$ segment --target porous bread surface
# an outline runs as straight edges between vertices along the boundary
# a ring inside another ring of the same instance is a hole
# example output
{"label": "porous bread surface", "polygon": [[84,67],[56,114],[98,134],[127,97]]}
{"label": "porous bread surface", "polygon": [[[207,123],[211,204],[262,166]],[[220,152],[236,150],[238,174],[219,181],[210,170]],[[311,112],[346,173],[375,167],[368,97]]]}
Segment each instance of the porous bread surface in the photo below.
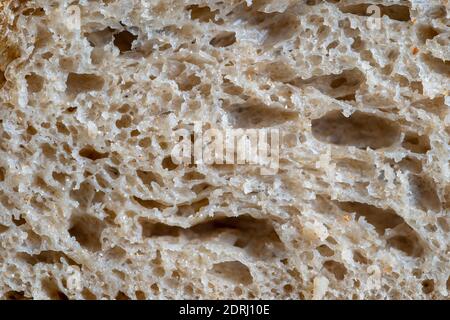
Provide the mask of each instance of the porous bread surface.
{"label": "porous bread surface", "polygon": [[[448,95],[450,68],[448,1],[274,0],[165,0],[29,1],[7,0],[0,3],[0,297],[4,299],[115,299],[232,298],[329,299],[448,299],[450,291],[449,237],[450,179],[449,167],[450,101]],[[280,168],[277,175],[261,175],[258,167],[247,165],[175,165],[169,155],[177,142],[172,134],[175,129],[191,128],[197,120],[212,128],[273,128],[281,131]],[[81,10],[81,30],[67,28],[67,6],[76,4]],[[370,4],[377,4],[382,14],[378,30],[370,28],[374,21],[367,12]]]}

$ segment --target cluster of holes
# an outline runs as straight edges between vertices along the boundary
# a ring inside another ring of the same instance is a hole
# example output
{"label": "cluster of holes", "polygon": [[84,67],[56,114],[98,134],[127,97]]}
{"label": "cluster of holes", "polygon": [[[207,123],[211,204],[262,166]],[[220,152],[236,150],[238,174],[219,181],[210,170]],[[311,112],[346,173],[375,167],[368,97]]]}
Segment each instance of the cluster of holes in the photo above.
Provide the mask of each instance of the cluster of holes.
{"label": "cluster of holes", "polygon": [[356,218],[364,217],[365,220],[370,224],[374,226],[376,232],[381,236],[387,236],[389,230],[389,236],[387,240],[388,245],[397,249],[409,256],[417,257],[421,256],[423,252],[423,248],[421,244],[420,238],[416,232],[405,222],[403,218],[398,215],[391,209],[382,209],[368,204],[356,202],[338,202],[337,205],[344,211],[356,214]]}
{"label": "cluster of holes", "polygon": [[119,31],[110,27],[106,27],[108,28],[87,33],[85,35],[92,47],[96,48],[100,48],[112,42],[114,46],[118,48],[121,54],[129,52],[133,50],[133,46],[135,42],[138,38],[138,36],[131,32],[126,30]]}

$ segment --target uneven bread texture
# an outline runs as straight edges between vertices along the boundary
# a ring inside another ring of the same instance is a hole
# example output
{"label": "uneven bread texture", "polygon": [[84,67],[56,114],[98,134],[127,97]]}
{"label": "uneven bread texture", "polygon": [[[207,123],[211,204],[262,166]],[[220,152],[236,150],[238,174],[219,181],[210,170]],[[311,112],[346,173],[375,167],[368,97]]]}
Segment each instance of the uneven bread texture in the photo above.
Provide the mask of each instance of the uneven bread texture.
{"label": "uneven bread texture", "polygon": [[[181,0],[26,1],[10,0],[0,3],[0,297],[7,299],[154,299],[193,298],[386,299],[448,299],[450,290],[449,237],[450,225],[449,143],[450,121],[448,92],[450,68],[448,1],[272,0],[223,1]],[[215,128],[278,128],[282,134],[278,175],[264,176],[252,165],[175,165],[170,158],[176,128],[191,128],[195,120]],[[76,4],[81,9],[81,31],[67,28],[66,7]],[[379,30],[369,29],[368,5],[378,4],[382,14]]]}

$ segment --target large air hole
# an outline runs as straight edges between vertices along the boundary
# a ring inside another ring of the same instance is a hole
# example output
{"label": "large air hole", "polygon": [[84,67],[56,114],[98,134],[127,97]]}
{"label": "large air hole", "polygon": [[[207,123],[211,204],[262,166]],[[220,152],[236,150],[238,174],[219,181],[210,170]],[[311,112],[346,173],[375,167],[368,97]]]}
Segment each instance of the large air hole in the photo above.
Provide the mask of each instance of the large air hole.
{"label": "large air hole", "polygon": [[93,294],[89,289],[85,288],[84,288],[81,293],[84,299],[87,300],[98,300],[96,295]]}
{"label": "large air hole", "polygon": [[46,279],[41,280],[42,289],[47,295],[51,300],[68,300],[68,298],[59,287],[55,279],[48,278],[44,278]]}
{"label": "large air hole", "polygon": [[161,211],[162,211],[169,207],[169,206],[161,202],[149,199],[142,199],[138,197],[134,196],[133,199],[141,206],[147,209],[158,209]]}
{"label": "large air hole", "polygon": [[140,225],[141,223],[142,231],[142,238],[159,237],[168,236],[173,237],[177,237],[183,229],[179,227],[175,226],[172,226],[160,223],[155,223],[149,220],[144,218],[140,218],[139,221]]}
{"label": "large air hole", "polygon": [[338,206],[344,211],[356,214],[356,218],[359,219],[359,217],[364,217],[367,222],[374,226],[376,231],[381,235],[385,234],[386,229],[392,229],[398,225],[404,222],[403,218],[396,214],[394,210],[388,209],[383,209],[370,205],[364,203],[352,202],[337,202]]}
{"label": "large air hole", "polygon": [[258,4],[254,2],[250,7],[245,2],[241,2],[240,5],[236,6],[234,10],[227,15],[231,22],[237,25],[247,24],[261,32],[261,34],[265,34],[264,45],[267,49],[270,49],[278,44],[288,40],[295,36],[298,31],[299,23],[298,16],[288,10],[284,12],[272,12],[270,13],[264,12],[264,9],[258,10],[263,4],[262,2]]}
{"label": "large air hole", "polygon": [[76,95],[80,93],[92,91],[99,91],[103,89],[104,83],[104,79],[101,77],[94,74],[87,74],[69,73],[66,83],[67,88],[66,93]]}
{"label": "large air hole", "polygon": [[271,19],[269,19],[263,23],[265,31],[267,32],[267,35],[264,44],[267,47],[273,46],[290,39],[295,35],[298,29],[299,23],[298,17],[293,14],[287,13],[280,13],[282,14],[277,14]]}
{"label": "large air hole", "polygon": [[357,111],[349,117],[345,117],[341,112],[336,110],[328,113],[321,118],[312,121],[312,133],[317,140],[327,143],[343,146],[353,146],[362,149],[370,148],[377,149],[388,147],[393,145],[398,141],[400,134],[399,128],[392,122],[386,119],[370,114]]}
{"label": "large air hole", "polygon": [[217,35],[210,41],[210,45],[214,46],[215,47],[227,47],[233,45],[236,41],[236,36],[235,32],[222,32]]}
{"label": "large air hole", "polygon": [[79,151],[79,155],[82,157],[95,161],[106,158],[109,156],[109,153],[105,152],[105,153],[98,152],[96,149],[91,146],[87,146]]}
{"label": "large air hole", "polygon": [[114,45],[119,49],[121,53],[124,53],[132,50],[133,43],[138,37],[130,32],[126,30],[114,35]]}
{"label": "large air hole", "polygon": [[1,69],[0,71],[0,88],[1,90],[6,82],[6,79],[3,71]]}
{"label": "large air hole", "polygon": [[71,198],[78,202],[79,206],[79,208],[85,209],[89,207],[93,201],[97,193],[94,187],[89,182],[85,181],[80,184],[80,185],[78,189],[74,189],[70,191],[70,194]]}
{"label": "large air hole", "polygon": [[74,260],[67,256],[64,252],[59,251],[45,250],[47,251],[42,251],[38,254],[30,255],[26,253],[20,253],[16,256],[20,259],[28,263],[33,266],[39,263],[46,264],[52,264],[52,265],[60,263],[64,261],[71,265],[78,265]]}
{"label": "large air hole", "polygon": [[119,178],[120,176],[120,170],[115,167],[107,165],[105,165],[104,168],[105,172],[113,179],[115,180]]}
{"label": "large air hole", "polygon": [[308,79],[297,78],[290,81],[290,84],[301,88],[308,87],[313,87],[320,91],[324,94],[340,100],[355,100],[355,95],[365,80],[365,76],[360,70],[355,68],[356,69],[351,69],[345,70],[339,74],[333,74],[313,77]]}
{"label": "large air hole", "polygon": [[253,283],[253,277],[248,267],[242,263],[238,261],[226,261],[228,262],[215,263],[211,270],[211,273],[218,277],[235,284],[249,285]]}
{"label": "large air hole", "polygon": [[116,295],[115,300],[130,300],[130,297],[123,292],[121,291],[119,291]]}
{"label": "large air hole", "polygon": [[283,124],[290,121],[294,121],[298,119],[298,113],[278,108],[271,108],[262,104],[244,103],[246,104],[234,105],[229,107],[226,111],[228,111],[228,117],[233,127],[246,129],[251,128],[258,128],[271,127]]}
{"label": "large air hole", "polygon": [[187,181],[198,180],[202,180],[206,178],[207,177],[203,174],[196,171],[189,171],[191,172],[186,172],[183,177],[183,180]]}
{"label": "large air hole", "polygon": [[28,16],[36,16],[41,17],[45,15],[45,10],[41,7],[34,8],[32,7],[30,8],[26,8],[22,13],[23,15]]}
{"label": "large air hole", "polygon": [[243,93],[244,89],[236,85],[232,82],[229,80],[225,78],[223,78],[223,91],[228,94],[231,95],[239,96],[240,95]]}
{"label": "large air hole", "polygon": [[6,170],[4,167],[0,167],[0,182],[3,182],[5,180]]}
{"label": "large air hole", "polygon": [[427,294],[431,294],[434,290],[435,284],[433,279],[427,279],[423,281],[422,282],[422,289],[423,293]]}
{"label": "large air hole", "polygon": [[409,233],[394,236],[388,239],[387,242],[389,246],[401,251],[405,254],[412,257],[419,257],[423,255],[423,248],[420,243],[415,233],[410,231]]}
{"label": "large air hole", "polygon": [[430,210],[438,213],[441,209],[441,202],[437,194],[436,189],[436,185],[432,179],[424,176],[414,175],[410,175],[409,179],[411,194],[413,200],[416,206],[422,210],[426,211]]}
{"label": "large air hole", "polygon": [[256,257],[269,256],[272,254],[266,249],[271,248],[279,252],[283,251],[283,245],[270,221],[263,219],[256,219],[247,215],[243,215],[238,217],[225,217],[202,223],[192,227],[189,229],[202,238],[214,238],[219,234],[224,232],[233,234],[237,237],[233,245],[243,249],[249,254]]}
{"label": "large air hole", "polygon": [[447,12],[446,5],[432,5],[433,2],[429,1],[431,2],[429,8],[427,5],[427,9],[425,13],[424,12],[424,16],[434,19],[446,18]]}
{"label": "large air hole", "polygon": [[75,238],[78,243],[83,247],[93,252],[100,251],[102,246],[100,240],[102,231],[105,227],[105,223],[102,221],[90,215],[86,214],[77,214],[71,217],[69,232],[70,236]]}
{"label": "large air hole", "polygon": [[437,115],[442,118],[444,118],[447,112],[448,107],[445,103],[445,96],[441,96],[433,99],[427,99],[419,100],[413,103],[412,106],[416,108],[419,108]]}
{"label": "large air hole", "polygon": [[[398,5],[384,6],[386,5],[376,5],[380,10],[382,16],[386,15],[391,19],[399,21],[410,21],[410,10],[408,6]],[[339,9],[344,13],[348,13],[360,16],[364,16],[368,17],[374,15],[374,10],[370,10],[369,6],[372,4],[364,3],[360,4],[356,4],[352,5],[342,6]]]}
{"label": "large air hole", "polygon": [[48,143],[45,143],[41,145],[42,151],[45,157],[46,157],[49,159],[54,160],[56,157],[56,149]]}
{"label": "large air hole", "polygon": [[437,36],[440,32],[436,30],[436,29],[429,25],[419,25],[417,28],[417,36],[420,42],[424,44],[427,40],[431,40]]}
{"label": "large air hole", "polygon": [[172,171],[178,168],[178,165],[177,165],[173,162],[171,157],[169,156],[165,158],[164,158],[162,162],[162,167],[167,170],[170,171]]}
{"label": "large air hole", "polygon": [[27,297],[23,291],[7,291],[7,292],[3,294],[3,298],[4,298],[7,300],[30,300],[31,298],[32,297]]}
{"label": "large air hole", "polygon": [[100,46],[104,46],[112,41],[113,37],[113,35],[116,30],[113,29],[109,27],[102,30],[89,33],[85,35],[90,43],[93,47]]}
{"label": "large air hole", "polygon": [[27,87],[29,92],[33,93],[37,93],[41,91],[43,88],[44,83],[44,79],[43,77],[36,74],[36,73],[32,73],[28,75],[27,74],[25,78],[27,82]]}
{"label": "large air hole", "polygon": [[1,234],[9,230],[9,227],[8,227],[4,225],[0,224],[0,234]]}
{"label": "large air hole", "polygon": [[324,244],[320,246],[319,246],[316,248],[320,255],[326,257],[330,257],[334,255],[335,254],[333,250],[328,246]]}
{"label": "large air hole", "polygon": [[138,177],[139,177],[143,184],[148,185],[146,186],[151,186],[152,182],[156,182],[157,184],[162,185],[162,177],[158,174],[154,172],[141,170],[137,170],[136,172]]}
{"label": "large air hole", "polygon": [[207,6],[202,7],[198,5],[191,5],[186,8],[189,12],[190,10],[191,19],[193,20],[197,20],[201,22],[214,22],[216,14],[217,14],[218,10],[213,11]]}
{"label": "large air hole", "polygon": [[337,280],[342,280],[344,279],[346,274],[347,274],[347,270],[345,266],[341,263],[333,260],[327,260],[329,261],[325,261],[323,265],[326,270],[327,270],[334,275]]}
{"label": "large air hole", "polygon": [[182,216],[192,216],[198,213],[204,207],[208,206],[210,201],[206,198],[205,198],[186,205],[182,205],[178,206],[178,208],[177,215]]}
{"label": "large air hole", "polygon": [[272,81],[288,82],[294,79],[296,75],[295,71],[291,66],[286,63],[281,61],[276,61],[278,62],[271,62],[264,66],[264,70],[269,76]]}
{"label": "large air hole", "polygon": [[422,57],[423,60],[430,69],[435,72],[444,75],[448,77],[450,77],[450,59],[449,61],[445,61],[437,58],[429,54],[423,54]]}
{"label": "large air hole", "polygon": [[186,74],[182,74],[176,81],[180,90],[183,91],[190,91],[201,83],[201,78],[197,76],[194,74],[188,75]]}
{"label": "large air hole", "polygon": [[372,262],[370,261],[369,261],[363,253],[357,250],[353,252],[353,260],[358,263],[361,264],[368,264]]}
{"label": "large air hole", "polygon": [[142,227],[142,233],[144,237],[151,237],[168,236],[175,237],[184,234],[188,234],[190,238],[198,238],[204,240],[217,238],[221,233],[227,233],[234,236],[235,240],[233,245],[246,251],[247,254],[256,257],[262,257],[266,256],[271,257],[272,253],[269,252],[268,247],[278,252],[283,251],[283,245],[272,225],[269,220],[261,219],[256,219],[247,215],[243,215],[238,217],[226,217],[218,218],[198,224],[186,229],[181,228],[177,226],[172,226],[152,221],[143,217],[139,221]]}
{"label": "large air hole", "polygon": [[126,115],[122,115],[122,117],[118,120],[116,122],[116,127],[120,129],[127,128],[129,128],[132,124],[132,120],[131,116],[124,114]]}

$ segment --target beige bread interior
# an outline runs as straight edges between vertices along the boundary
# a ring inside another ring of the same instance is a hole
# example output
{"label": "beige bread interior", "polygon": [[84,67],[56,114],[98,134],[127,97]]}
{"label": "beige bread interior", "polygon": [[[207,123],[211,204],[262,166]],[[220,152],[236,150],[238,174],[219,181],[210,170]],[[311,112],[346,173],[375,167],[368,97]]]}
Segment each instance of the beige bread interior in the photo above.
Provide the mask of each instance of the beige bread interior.
{"label": "beige bread interior", "polygon": [[[448,299],[450,292],[450,167],[450,98],[449,1],[273,0],[99,0],[67,1],[63,0],[7,1],[0,3],[0,297],[4,299],[164,299],[180,298],[375,299]],[[169,155],[176,142],[171,132],[179,128],[191,128],[196,120],[214,128],[272,128],[281,130],[280,167],[277,175],[262,175],[254,165],[175,165]],[[68,28],[67,6],[76,4],[81,11],[81,30]],[[380,20],[370,18],[368,5],[377,4],[382,16]],[[372,22],[379,22],[379,30],[370,28]]]}

